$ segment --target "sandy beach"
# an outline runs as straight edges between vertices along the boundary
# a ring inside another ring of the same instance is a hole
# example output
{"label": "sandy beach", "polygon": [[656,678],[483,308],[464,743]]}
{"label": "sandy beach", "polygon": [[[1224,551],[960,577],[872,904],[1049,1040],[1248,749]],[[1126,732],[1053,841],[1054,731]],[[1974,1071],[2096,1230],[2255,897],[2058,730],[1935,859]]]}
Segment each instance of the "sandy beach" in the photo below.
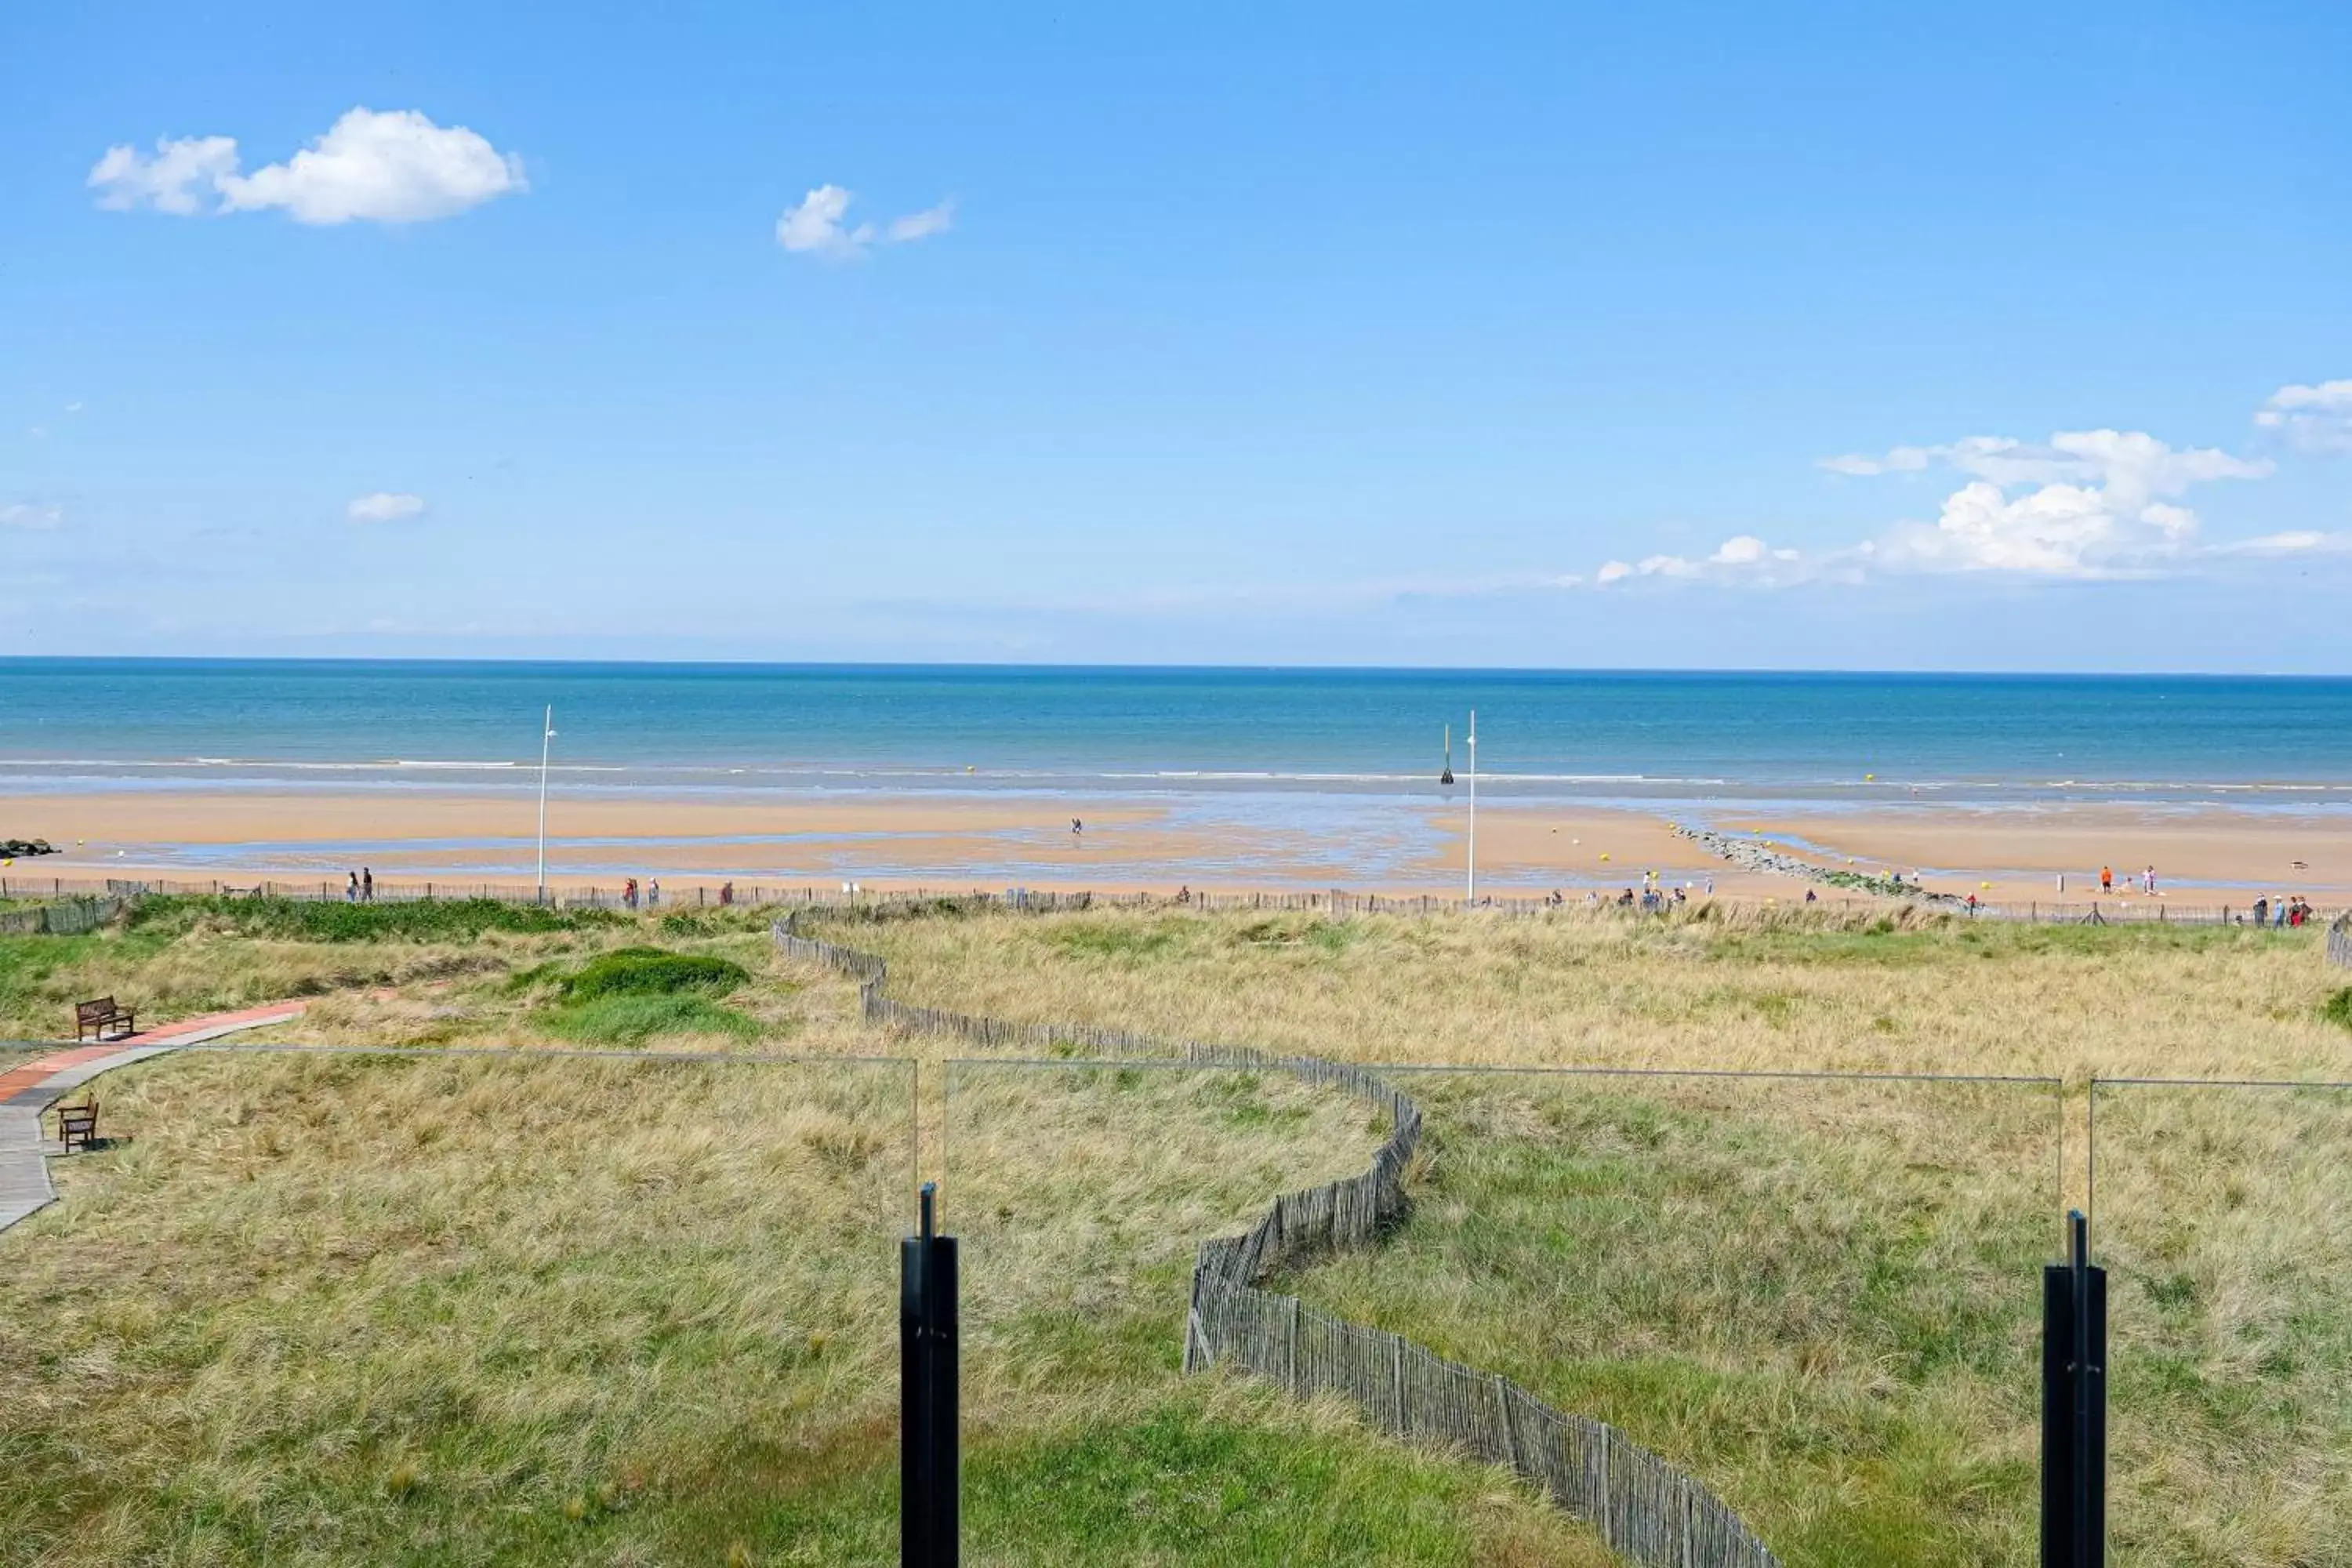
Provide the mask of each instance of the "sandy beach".
{"label": "sandy beach", "polygon": [[[550,797],[549,875],[564,883],[615,882],[625,875],[902,887],[1330,888],[1400,893],[1454,890],[1462,879],[1468,816],[1462,801],[1357,801],[1339,828],[1301,813],[1109,797],[903,795],[727,798],[636,791],[581,791]],[[2352,824],[2339,816],[2067,805],[1990,812],[1929,805],[1874,812],[1721,816],[1708,825],[1757,837],[1825,869],[1900,870],[1934,889],[2006,900],[2091,898],[2102,865],[2116,869],[2120,897],[2139,898],[2138,873],[2154,864],[2162,898],[2202,906],[2298,891],[2332,907],[2352,894]],[[331,879],[362,864],[383,879],[515,882],[534,873],[536,801],[530,794],[382,787],[365,790],[105,790],[0,796],[0,831],[48,839],[64,852],[10,867],[14,878]],[[1663,882],[1741,897],[1802,898],[1802,879],[1737,869],[1672,830],[1678,815],[1563,805],[1482,806],[1476,827],[1481,881],[1494,891],[1614,892],[1656,872]]]}

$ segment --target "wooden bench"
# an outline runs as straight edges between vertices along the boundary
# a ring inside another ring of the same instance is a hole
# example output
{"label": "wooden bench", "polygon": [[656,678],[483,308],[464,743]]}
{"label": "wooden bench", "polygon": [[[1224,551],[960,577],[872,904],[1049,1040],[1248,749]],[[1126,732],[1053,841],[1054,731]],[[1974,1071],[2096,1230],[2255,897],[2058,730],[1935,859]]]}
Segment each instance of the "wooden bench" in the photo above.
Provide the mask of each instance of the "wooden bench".
{"label": "wooden bench", "polygon": [[60,1142],[66,1152],[73,1152],[78,1147],[87,1151],[95,1142],[99,1110],[98,1102],[93,1095],[82,1103],[76,1105],[60,1105],[56,1108],[58,1119]]}
{"label": "wooden bench", "polygon": [[134,1011],[120,1006],[111,995],[76,1004],[77,1041],[94,1039],[100,1041],[122,1037],[136,1032]]}

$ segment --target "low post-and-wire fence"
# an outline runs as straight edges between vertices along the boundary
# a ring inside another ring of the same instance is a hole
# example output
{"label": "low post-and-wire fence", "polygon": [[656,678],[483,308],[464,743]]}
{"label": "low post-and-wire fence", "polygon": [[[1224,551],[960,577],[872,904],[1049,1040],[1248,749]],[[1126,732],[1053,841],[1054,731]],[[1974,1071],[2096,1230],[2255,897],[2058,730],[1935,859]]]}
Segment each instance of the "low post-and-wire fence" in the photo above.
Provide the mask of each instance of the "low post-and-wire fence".
{"label": "low post-and-wire fence", "polygon": [[[881,891],[730,880],[640,888],[634,903],[623,886],[609,884],[551,886],[542,892],[532,884],[378,879],[363,895],[338,879],[174,879],[0,875],[0,900],[153,895],[375,903],[482,900],[566,909],[672,912],[684,909],[728,907],[875,914],[924,909],[1056,913],[1109,910],[1294,913],[1341,918],[1362,916],[1426,917],[1459,913],[1470,907],[1456,894],[1362,894],[1340,889],[1178,892],[902,888]],[[1795,926],[1817,920],[1957,921],[1969,919],[2041,924],[2250,924],[2250,908],[2229,904],[2189,904],[2142,894],[2084,901],[1980,901],[1972,908],[1954,894],[1867,895],[1831,889],[1811,905],[1794,897],[1696,893],[1678,900],[1667,890],[1648,905],[1561,893],[1481,895],[1475,909],[1486,917],[1738,921]],[[2330,910],[2314,910],[2313,921],[2329,919]]]}
{"label": "low post-and-wire fence", "polygon": [[1249,1047],[1162,1040],[1128,1031],[1085,1026],[1021,1024],[899,1002],[886,995],[889,967],[880,956],[801,934],[798,914],[774,923],[773,939],[787,955],[830,966],[860,981],[861,1010],[866,1020],[995,1047],[1061,1046],[1181,1060],[1199,1066],[1280,1072],[1350,1094],[1386,1110],[1391,1130],[1370,1167],[1360,1174],[1280,1196],[1249,1231],[1200,1244],[1185,1330],[1184,1365],[1188,1373],[1221,1366],[1280,1384],[1298,1400],[1333,1394],[1356,1405],[1385,1434],[1511,1468],[1572,1515],[1596,1525],[1611,1548],[1654,1568],[1778,1568],[1779,1560],[1739,1516],[1703,1484],[1602,1422],[1559,1412],[1502,1376],[1454,1363],[1389,1331],[1349,1323],[1260,1285],[1276,1269],[1320,1252],[1369,1247],[1407,1210],[1406,1178],[1422,1134],[1419,1104],[1365,1067],[1311,1057],[1278,1057]]}

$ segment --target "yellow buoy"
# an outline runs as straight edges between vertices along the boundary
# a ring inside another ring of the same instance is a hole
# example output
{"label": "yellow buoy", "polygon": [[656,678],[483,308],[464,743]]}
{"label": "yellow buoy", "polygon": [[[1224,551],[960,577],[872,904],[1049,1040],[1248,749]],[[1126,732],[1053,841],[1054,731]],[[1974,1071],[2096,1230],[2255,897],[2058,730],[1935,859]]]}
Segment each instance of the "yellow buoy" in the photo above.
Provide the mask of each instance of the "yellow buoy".
{"label": "yellow buoy", "polygon": [[1979,886],[1980,890],[1990,890],[1991,884],[1988,881],[1980,881]]}
{"label": "yellow buoy", "polygon": [[1611,857],[1609,853],[1604,851],[1601,853],[1599,859],[1604,862],[1610,860]]}
{"label": "yellow buoy", "polygon": [[1875,782],[1875,773],[1865,773],[1865,782]]}

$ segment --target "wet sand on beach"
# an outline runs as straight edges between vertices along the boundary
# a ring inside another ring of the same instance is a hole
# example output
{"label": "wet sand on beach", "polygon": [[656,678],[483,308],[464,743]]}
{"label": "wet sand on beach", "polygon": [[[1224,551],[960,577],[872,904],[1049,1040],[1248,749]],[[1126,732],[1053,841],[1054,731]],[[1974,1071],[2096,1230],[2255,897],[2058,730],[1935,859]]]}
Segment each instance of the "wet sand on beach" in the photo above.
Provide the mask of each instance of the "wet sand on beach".
{"label": "wet sand on beach", "polygon": [[[614,881],[616,864],[637,875],[823,883],[850,876],[873,885],[1145,888],[1346,887],[1361,891],[1452,893],[1462,886],[1467,815],[1464,801],[1400,800],[1360,810],[1351,833],[1333,833],[1228,801],[1208,815],[1129,798],[951,796],[873,793],[817,798],[715,799],[645,791],[556,795],[549,806],[549,874],[563,882]],[[1994,812],[1933,805],[1864,813],[1716,814],[1710,826],[1756,836],[1826,869],[1924,872],[1929,888],[2006,900],[2056,900],[2062,870],[2068,901],[2092,898],[2100,865],[2113,865],[2120,885],[2153,862],[2167,899],[2201,906],[2297,891],[2332,906],[2352,892],[2352,819],[2340,815],[2149,811],[2117,805],[2065,805]],[[17,862],[14,877],[149,874],[175,879],[340,876],[345,863],[370,865],[381,878],[526,881],[533,871],[536,799],[527,792],[96,790],[0,797],[0,834],[47,837],[67,853]],[[1669,814],[1568,804],[1481,805],[1476,826],[1481,882],[1496,892],[1637,889],[1653,869],[1664,883],[1749,897],[1802,898],[1804,880],[1737,869],[1672,831]]]}

